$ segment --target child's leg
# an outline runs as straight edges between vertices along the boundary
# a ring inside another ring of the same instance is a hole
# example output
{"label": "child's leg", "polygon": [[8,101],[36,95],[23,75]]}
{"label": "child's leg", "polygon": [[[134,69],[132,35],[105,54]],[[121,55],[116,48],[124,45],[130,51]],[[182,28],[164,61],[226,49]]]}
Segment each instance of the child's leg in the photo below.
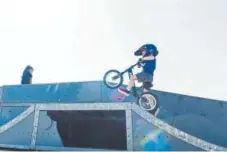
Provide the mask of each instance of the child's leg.
{"label": "child's leg", "polygon": [[136,75],[133,75],[132,77],[131,75],[127,88],[128,91],[131,91],[132,87],[135,86],[135,80],[137,80],[137,79]]}
{"label": "child's leg", "polygon": [[135,84],[135,80],[137,80],[137,76],[135,75],[133,75],[132,77],[131,75],[127,88],[119,88],[118,91],[127,96],[129,95],[132,88]]}
{"label": "child's leg", "polygon": [[135,80],[137,80],[139,82],[144,82],[145,79],[146,81],[146,74],[144,72],[140,72],[142,73],[139,73],[135,75],[131,76],[129,83],[127,87],[128,88],[119,88],[118,91],[127,96],[129,95],[132,88],[135,84]]}

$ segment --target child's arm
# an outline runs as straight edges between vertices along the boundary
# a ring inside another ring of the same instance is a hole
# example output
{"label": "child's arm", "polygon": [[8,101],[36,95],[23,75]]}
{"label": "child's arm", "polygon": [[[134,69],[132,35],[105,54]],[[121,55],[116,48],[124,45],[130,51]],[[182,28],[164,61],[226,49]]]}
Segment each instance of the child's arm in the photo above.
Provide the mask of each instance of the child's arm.
{"label": "child's arm", "polygon": [[156,58],[152,55],[145,57],[143,57],[143,60],[154,60]]}

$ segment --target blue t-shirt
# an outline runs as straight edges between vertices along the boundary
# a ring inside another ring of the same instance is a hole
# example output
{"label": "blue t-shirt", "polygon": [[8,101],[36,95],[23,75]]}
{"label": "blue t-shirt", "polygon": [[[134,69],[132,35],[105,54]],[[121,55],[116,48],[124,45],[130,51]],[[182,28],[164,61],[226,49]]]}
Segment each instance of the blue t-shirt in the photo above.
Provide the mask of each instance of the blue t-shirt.
{"label": "blue t-shirt", "polygon": [[145,60],[142,62],[146,65],[143,66],[143,72],[148,73],[146,74],[154,75],[154,72],[156,68],[156,59],[152,60]]}

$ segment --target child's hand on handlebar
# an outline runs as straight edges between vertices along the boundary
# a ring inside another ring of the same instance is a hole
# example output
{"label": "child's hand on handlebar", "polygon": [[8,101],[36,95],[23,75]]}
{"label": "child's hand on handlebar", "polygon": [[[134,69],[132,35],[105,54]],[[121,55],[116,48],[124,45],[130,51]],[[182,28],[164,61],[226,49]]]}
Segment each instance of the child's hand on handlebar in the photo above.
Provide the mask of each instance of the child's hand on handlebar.
{"label": "child's hand on handlebar", "polygon": [[139,58],[138,63],[142,63],[143,62],[143,58]]}
{"label": "child's hand on handlebar", "polygon": [[140,58],[138,61],[138,68],[141,68],[143,65],[143,58]]}

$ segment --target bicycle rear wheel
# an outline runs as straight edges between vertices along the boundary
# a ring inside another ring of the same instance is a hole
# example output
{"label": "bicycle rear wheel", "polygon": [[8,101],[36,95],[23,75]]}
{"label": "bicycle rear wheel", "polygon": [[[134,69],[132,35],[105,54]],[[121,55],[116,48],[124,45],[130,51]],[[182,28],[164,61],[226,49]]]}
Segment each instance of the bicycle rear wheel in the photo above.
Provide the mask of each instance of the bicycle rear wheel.
{"label": "bicycle rear wheel", "polygon": [[144,92],[146,93],[142,93],[138,99],[138,103],[140,107],[144,110],[149,112],[153,114],[155,114],[159,107],[159,103],[158,99],[155,95],[150,92]]}

